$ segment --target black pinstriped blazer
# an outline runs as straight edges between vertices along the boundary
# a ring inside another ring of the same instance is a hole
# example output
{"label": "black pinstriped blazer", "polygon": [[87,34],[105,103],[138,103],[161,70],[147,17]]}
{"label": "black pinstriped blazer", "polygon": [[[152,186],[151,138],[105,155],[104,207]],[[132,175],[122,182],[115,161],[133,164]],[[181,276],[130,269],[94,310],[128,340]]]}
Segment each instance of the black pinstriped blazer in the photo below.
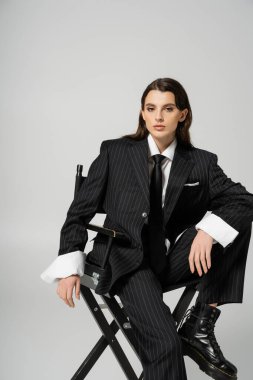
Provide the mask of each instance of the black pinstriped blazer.
{"label": "black pinstriped blazer", "polygon": [[[127,246],[114,240],[108,266],[96,289],[96,294],[103,294],[113,290],[112,286],[119,277],[137,268],[142,259],[142,241],[141,236],[142,228],[148,217],[150,207],[149,200],[148,143],[147,138],[140,141],[134,141],[126,137],[116,139],[106,140],[102,142],[99,155],[90,166],[87,177],[76,197],[71,204],[64,224],[61,230],[59,255],[79,250],[83,252],[89,236],[83,226],[84,223],[89,223],[96,213],[98,203],[102,204],[106,214],[104,226],[124,232],[130,239],[132,243]],[[194,148],[187,150],[177,143],[166,190],[164,205],[164,225],[167,237],[170,241],[172,246],[177,236],[185,229],[199,222],[207,211],[210,210],[234,228],[239,231],[253,221],[253,194],[249,193],[240,182],[235,183],[226,175],[217,163],[217,155],[202,149]],[[92,261],[101,263],[105,250],[106,241],[98,233],[94,240],[93,250],[87,255]],[[200,182],[197,186],[184,186],[184,183]]]}

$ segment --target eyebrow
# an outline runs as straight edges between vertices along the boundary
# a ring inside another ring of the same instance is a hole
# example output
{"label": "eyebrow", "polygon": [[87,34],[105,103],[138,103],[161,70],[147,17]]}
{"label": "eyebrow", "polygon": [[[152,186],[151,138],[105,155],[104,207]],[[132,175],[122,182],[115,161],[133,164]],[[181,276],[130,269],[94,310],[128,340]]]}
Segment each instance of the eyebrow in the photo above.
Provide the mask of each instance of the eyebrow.
{"label": "eyebrow", "polygon": [[[177,106],[175,104],[171,103],[166,103],[168,104],[164,104],[164,106],[172,105],[173,106]],[[156,106],[155,105],[151,103],[148,103],[144,106],[150,106],[148,105],[152,106]]]}

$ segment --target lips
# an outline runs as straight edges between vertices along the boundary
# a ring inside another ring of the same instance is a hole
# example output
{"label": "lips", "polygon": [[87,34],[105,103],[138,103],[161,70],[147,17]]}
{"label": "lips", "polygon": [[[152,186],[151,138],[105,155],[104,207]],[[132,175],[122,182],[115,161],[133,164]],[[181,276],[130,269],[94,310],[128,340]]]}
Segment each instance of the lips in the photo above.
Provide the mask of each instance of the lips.
{"label": "lips", "polygon": [[163,125],[154,125],[153,127],[157,130],[162,130],[166,127]]}

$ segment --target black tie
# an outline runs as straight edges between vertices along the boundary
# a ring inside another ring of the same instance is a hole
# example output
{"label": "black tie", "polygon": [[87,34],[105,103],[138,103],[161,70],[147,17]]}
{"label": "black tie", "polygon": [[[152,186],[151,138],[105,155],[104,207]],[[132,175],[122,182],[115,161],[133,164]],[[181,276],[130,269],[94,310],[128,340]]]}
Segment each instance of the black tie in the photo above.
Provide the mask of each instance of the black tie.
{"label": "black tie", "polygon": [[150,190],[150,204],[149,227],[149,237],[150,259],[150,264],[155,273],[159,275],[165,267],[166,261],[166,254],[165,235],[163,227],[163,220],[162,197],[162,177],[161,162],[166,157],[160,154],[157,154],[152,157],[155,163],[152,173],[151,177]]}

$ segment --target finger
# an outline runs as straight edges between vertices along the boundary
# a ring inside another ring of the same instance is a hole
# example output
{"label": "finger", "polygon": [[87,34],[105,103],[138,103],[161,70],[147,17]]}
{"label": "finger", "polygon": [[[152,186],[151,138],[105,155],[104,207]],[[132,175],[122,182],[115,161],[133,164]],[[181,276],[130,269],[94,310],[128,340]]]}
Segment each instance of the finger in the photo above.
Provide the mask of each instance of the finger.
{"label": "finger", "polygon": [[65,299],[62,300],[64,301],[66,305],[70,307],[70,305],[66,297]]}
{"label": "finger", "polygon": [[212,268],[211,267],[211,249],[209,249],[206,253],[206,257],[208,269]]}
{"label": "finger", "polygon": [[196,252],[194,257],[194,261],[197,271],[200,277],[202,275],[202,271],[200,263],[200,252],[198,252],[200,251]]}
{"label": "finger", "polygon": [[63,289],[65,290],[61,292],[60,298],[63,300],[66,305],[70,306],[70,305],[67,298],[67,289]]}
{"label": "finger", "polygon": [[66,290],[64,286],[64,285],[60,279],[58,282],[57,291],[57,293],[60,298],[64,298],[63,297],[66,292]]}
{"label": "finger", "polygon": [[59,296],[64,302],[66,304],[69,306],[69,304],[67,298],[67,290],[65,287],[60,289]]}
{"label": "finger", "polygon": [[188,259],[191,272],[194,273],[195,268],[194,267],[194,251],[193,246],[190,251],[190,253]]}
{"label": "finger", "polygon": [[[64,299],[64,293],[65,295],[66,293],[65,289],[61,286],[59,285],[58,284],[57,292],[58,296],[63,299]],[[65,293],[63,292],[65,291]]]}
{"label": "finger", "polygon": [[201,253],[200,258],[202,267],[205,273],[207,273],[208,269],[207,268],[206,257],[206,253],[204,249],[201,251]]}
{"label": "finger", "polygon": [[76,281],[75,290],[75,294],[76,298],[80,300],[80,278],[78,277]]}
{"label": "finger", "polygon": [[59,281],[58,287],[57,289],[57,293],[59,297],[63,300],[66,305],[70,306],[70,305],[67,299],[67,289],[64,284],[65,283],[63,283]]}
{"label": "finger", "polygon": [[73,287],[71,285],[69,288],[68,286],[67,293],[67,300],[69,304],[69,306],[74,307],[75,305],[73,301],[72,295],[73,291]]}

